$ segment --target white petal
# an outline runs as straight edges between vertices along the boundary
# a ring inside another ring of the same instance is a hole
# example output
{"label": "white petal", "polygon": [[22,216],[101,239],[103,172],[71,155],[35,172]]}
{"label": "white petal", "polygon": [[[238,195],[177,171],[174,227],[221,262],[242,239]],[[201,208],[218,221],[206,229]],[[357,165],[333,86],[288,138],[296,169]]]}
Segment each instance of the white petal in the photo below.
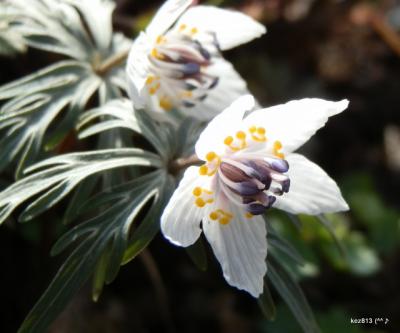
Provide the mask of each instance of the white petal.
{"label": "white petal", "polygon": [[308,99],[296,100],[280,105],[255,111],[246,118],[245,122],[250,126],[252,125],[265,127],[267,137],[270,142],[277,140],[281,141],[283,148],[283,152],[291,152],[297,149],[303,144],[320,128],[325,125],[329,117],[337,114],[343,111],[347,108],[349,102],[345,100],[334,102],[314,98]]}
{"label": "white petal", "polygon": [[218,42],[222,50],[230,49],[259,37],[266,32],[265,27],[248,16],[239,12],[210,6],[195,6],[188,9],[177,22],[177,26],[184,24],[190,27],[194,27],[202,31],[215,33]]}
{"label": "white petal", "polygon": [[223,142],[225,137],[229,135],[233,135],[241,128],[243,116],[245,112],[251,110],[254,106],[254,98],[250,95],[244,95],[235,100],[234,102],[221,113],[214,118],[207,126],[200,135],[195,147],[196,153],[199,158],[204,160],[207,153],[213,151],[219,155],[223,154],[226,148]]}
{"label": "white petal", "polygon": [[246,83],[236,70],[234,68],[231,63],[221,58],[213,59],[213,64],[206,68],[206,73],[212,76],[218,77],[218,83],[215,88],[212,89],[207,92],[207,96],[205,100],[196,104],[194,107],[182,108],[182,111],[189,116],[195,117],[201,120],[208,120],[221,113],[221,111],[228,107],[231,103],[241,96],[249,94]]}
{"label": "white petal", "polygon": [[143,91],[148,74],[148,56],[151,45],[147,35],[142,32],[136,39],[133,44],[130,51],[127,62],[126,73],[127,71],[128,89],[129,95],[137,109],[145,107],[145,99],[143,95]]}
{"label": "white petal", "polygon": [[146,30],[151,39],[155,38],[160,35],[164,34],[175,22],[179,17],[191,4],[195,2],[194,0],[167,0],[161,7],[156,14],[148,26]]}
{"label": "white petal", "polygon": [[258,297],[263,292],[263,279],[267,271],[266,264],[267,247],[266,230],[265,222],[262,218],[257,216],[250,218],[246,218],[241,210],[237,207],[233,209],[234,218],[229,224],[223,225],[216,221],[211,220],[208,218],[203,219],[203,229],[206,237],[211,246],[216,257],[221,265],[224,277],[229,284],[239,289],[247,291],[254,297]]}
{"label": "white petal", "polygon": [[203,177],[199,176],[198,167],[191,166],[186,171],[182,179],[167,205],[161,217],[161,229],[164,236],[174,244],[180,246],[188,246],[194,243],[198,238],[201,232],[200,223],[205,213],[204,208],[198,208],[194,203],[193,189],[198,186],[201,187],[207,187],[211,177]]}
{"label": "white petal", "polygon": [[289,154],[286,158],[289,164],[289,170],[288,174],[291,182],[289,192],[284,194],[282,197],[278,197],[276,202],[274,203],[274,207],[296,214],[302,213],[312,215],[317,215],[323,213],[330,213],[348,210],[349,208],[342,196],[340,190],[334,180],[328,176],[324,170],[314,163],[310,161],[300,154]]}

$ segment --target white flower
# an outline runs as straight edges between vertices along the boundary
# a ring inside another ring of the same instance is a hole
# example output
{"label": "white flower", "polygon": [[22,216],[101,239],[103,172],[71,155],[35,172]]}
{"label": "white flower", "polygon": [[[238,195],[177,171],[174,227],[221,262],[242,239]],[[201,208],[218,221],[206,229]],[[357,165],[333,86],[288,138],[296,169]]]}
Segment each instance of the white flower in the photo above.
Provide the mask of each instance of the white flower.
{"label": "white flower", "polygon": [[196,2],[192,0],[168,0],[159,10],[145,31],[141,33],[134,42],[130,52],[127,64],[127,72],[130,95],[136,108],[142,108],[146,106],[152,111],[163,112],[176,108],[188,115],[202,119],[210,119],[230,104],[238,97],[247,93],[246,83],[234,69],[231,64],[222,58],[220,51],[232,48],[260,36],[266,32],[265,27],[243,14],[210,6],[190,6]]}
{"label": "white flower", "polygon": [[221,265],[225,279],[231,285],[248,292],[255,297],[259,296],[263,289],[263,278],[267,270],[265,261],[267,252],[266,229],[265,223],[261,215],[272,206],[293,213],[316,214],[348,210],[348,206],[342,197],[338,186],[320,167],[301,155],[293,152],[309,139],[318,129],[324,125],[329,117],[339,113],[347,108],[348,101],[332,102],[319,99],[303,99],[272,107],[255,111],[244,117],[245,112],[254,109],[254,98],[248,95],[238,99],[229,107],[213,119],[201,134],[196,144],[196,155],[205,162],[201,167],[192,166],[186,170],[183,178],[164,211],[161,220],[161,228],[165,237],[175,244],[181,246],[188,246],[194,243],[203,231]]}

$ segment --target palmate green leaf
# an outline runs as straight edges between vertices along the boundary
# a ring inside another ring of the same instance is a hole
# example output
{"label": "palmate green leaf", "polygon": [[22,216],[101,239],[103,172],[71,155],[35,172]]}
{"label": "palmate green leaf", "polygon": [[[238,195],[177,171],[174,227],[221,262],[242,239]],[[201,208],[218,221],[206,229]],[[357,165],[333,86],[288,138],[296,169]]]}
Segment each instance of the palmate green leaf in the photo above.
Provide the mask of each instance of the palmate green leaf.
{"label": "palmate green leaf", "polygon": [[80,109],[87,101],[100,84],[99,78],[91,75],[91,70],[86,66],[74,61],[64,61],[17,81],[0,88],[0,99],[10,99],[0,110],[0,128],[3,135],[0,141],[2,148],[0,155],[0,170],[5,168],[15,158],[19,157],[19,164],[17,170],[17,175],[21,175],[23,168],[33,162],[40,153],[45,134],[48,128],[61,111],[66,107],[68,114],[76,112],[76,108]]}
{"label": "palmate green leaf", "polygon": [[122,264],[126,264],[137,256],[152,240],[159,231],[160,229],[160,217],[164,208],[170,199],[175,188],[175,180],[170,174],[165,173],[162,190],[158,193],[152,208],[135,231],[128,243],[128,245],[123,257]]}
{"label": "palmate green leaf", "polygon": [[39,195],[39,197],[24,210],[20,217],[20,221],[27,221],[55,204],[71,191],[74,187],[89,176],[107,170],[129,166],[146,166],[159,167],[162,163],[157,155],[139,149],[129,148],[122,149],[112,149],[62,155],[45,160],[29,168],[27,172],[35,172],[35,173],[16,182],[5,190],[0,193],[0,223],[4,221],[11,213],[18,206],[30,198]]}
{"label": "palmate green leaf", "polygon": [[112,12],[114,11],[115,5],[114,1],[110,0],[65,0],[65,2],[69,3],[79,10],[84,18],[97,49],[98,49],[106,53],[109,48],[113,37],[112,24]]}
{"label": "palmate green leaf", "polygon": [[[158,170],[119,187],[110,192],[105,192],[96,197],[101,201],[112,204],[108,208],[92,219],[73,228],[60,239],[55,245],[52,252],[56,254],[60,252],[76,241],[80,242],[57,273],[51,284],[26,318],[18,332],[23,333],[43,332],[65,306],[69,300],[83,285],[95,270],[94,298],[97,299],[104,283],[111,282],[117,273],[127,245],[132,243],[135,236],[144,225],[148,223],[152,224],[153,218],[159,215],[173,188],[170,176],[162,170]],[[149,209],[145,218],[130,238],[131,226],[143,206],[152,199],[152,205]]]}
{"label": "palmate green leaf", "polygon": [[268,272],[266,276],[275,288],[287,305],[305,333],[320,333],[320,330],[311,309],[305,296],[297,282],[292,276],[290,272],[288,272],[284,266],[279,263],[272,255],[269,255],[267,260]]}
{"label": "palmate green leaf", "polygon": [[[137,132],[141,132],[136,114],[137,113],[133,108],[132,102],[128,99],[116,99],[111,101],[94,109],[88,111],[81,115],[76,129],[79,131],[79,138],[83,139],[115,128],[125,128]],[[95,123],[91,122],[95,121]]]}
{"label": "palmate green leaf", "polygon": [[99,107],[82,114],[76,128],[78,129],[80,138],[84,138],[118,128],[123,128],[128,129],[140,134],[147,139],[158,153],[166,161],[170,160],[171,156],[177,155],[177,147],[179,146],[176,142],[176,131],[172,124],[165,122],[161,124],[144,110],[134,110],[132,102],[127,99],[115,99]]}
{"label": "palmate green leaf", "polygon": [[120,34],[112,34],[111,16],[114,6],[113,2],[106,0],[85,0],[81,1],[65,0],[10,0],[0,6],[6,6],[9,19],[8,24],[10,32],[22,35],[29,46],[66,55],[76,60],[63,61],[0,87],[0,100],[7,101],[0,110],[0,144],[3,148],[0,154],[0,171],[17,159],[16,177],[20,178],[23,169],[38,159],[43,150],[43,142],[47,142],[46,149],[54,149],[74,127],[79,114],[84,110],[89,99],[98,92],[100,104],[111,98],[119,97],[126,88],[123,60],[108,68],[101,67],[118,53],[126,54],[132,42]]}
{"label": "palmate green leaf", "polygon": [[107,55],[113,38],[111,18],[115,5],[111,0],[7,0],[5,4],[12,15],[10,22],[14,30],[22,35],[25,39],[27,44],[33,47],[56,53],[60,53],[78,60],[90,60],[97,52],[101,55]]}
{"label": "palmate green leaf", "polygon": [[67,207],[63,215],[63,223],[66,224],[70,223],[78,217],[80,213],[79,209],[83,203],[89,198],[100,178],[98,174],[94,174],[83,180],[77,187],[70,199]]}

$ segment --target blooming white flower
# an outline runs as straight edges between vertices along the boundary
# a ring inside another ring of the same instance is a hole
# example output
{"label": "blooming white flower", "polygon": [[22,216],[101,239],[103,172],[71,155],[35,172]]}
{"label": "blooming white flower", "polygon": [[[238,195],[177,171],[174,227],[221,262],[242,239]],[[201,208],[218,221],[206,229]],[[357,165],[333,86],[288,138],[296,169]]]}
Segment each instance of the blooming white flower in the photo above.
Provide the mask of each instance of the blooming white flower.
{"label": "blooming white flower", "polygon": [[285,104],[255,111],[244,117],[245,112],[254,109],[254,98],[248,95],[238,99],[229,107],[211,121],[199,137],[195,147],[197,156],[206,163],[199,167],[192,166],[187,169],[179,185],[161,216],[161,228],[165,237],[175,244],[181,246],[188,246],[194,243],[203,231],[221,265],[225,279],[231,285],[248,292],[255,297],[259,296],[263,289],[263,278],[267,270],[265,261],[267,252],[266,227],[261,215],[272,206],[295,214],[302,213],[311,215],[348,210],[348,206],[344,200],[336,183],[318,166],[303,156],[293,152],[311,137],[318,129],[324,125],[329,117],[339,113],[347,108],[348,101],[332,102],[319,99],[304,99],[289,102]]}
{"label": "blooming white flower", "polygon": [[266,32],[265,27],[242,13],[209,6],[191,6],[197,1],[191,0],[168,0],[159,10],[145,31],[140,34],[133,44],[127,62],[127,72],[130,95],[136,108],[142,108],[147,106],[150,110],[160,112],[168,111],[174,108],[180,110],[184,113],[200,119],[210,119],[230,104],[238,97],[247,93],[246,84],[230,63],[222,58],[220,51],[232,48],[260,36]]}

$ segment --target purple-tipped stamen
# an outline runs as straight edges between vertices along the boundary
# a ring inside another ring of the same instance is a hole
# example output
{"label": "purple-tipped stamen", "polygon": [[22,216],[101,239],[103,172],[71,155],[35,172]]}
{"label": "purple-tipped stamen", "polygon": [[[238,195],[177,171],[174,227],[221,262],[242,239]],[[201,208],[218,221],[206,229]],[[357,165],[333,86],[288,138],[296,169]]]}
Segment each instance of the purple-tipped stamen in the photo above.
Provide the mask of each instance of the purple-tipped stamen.
{"label": "purple-tipped stamen", "polygon": [[[206,98],[209,90],[214,88],[218,83],[218,77],[207,74],[205,69],[212,64],[212,56],[219,56],[212,43],[208,42],[202,43],[195,39],[194,36],[176,31],[170,31],[165,35],[163,40],[155,45],[155,48],[149,56],[149,62],[151,70],[155,76],[161,77],[164,83],[168,84],[168,88],[162,88],[164,91],[160,93],[166,95],[172,99],[174,104],[180,105],[184,107],[192,107]],[[211,48],[210,50],[205,47]]]}
{"label": "purple-tipped stamen", "polygon": [[241,158],[239,159],[224,159],[219,168],[219,175],[223,185],[232,195],[241,197],[242,202],[245,207],[246,211],[254,215],[258,215],[262,214],[273,205],[276,200],[276,196],[280,196],[289,191],[290,185],[290,178],[285,174],[289,169],[288,161],[272,158],[264,160],[260,159],[247,159]]}

